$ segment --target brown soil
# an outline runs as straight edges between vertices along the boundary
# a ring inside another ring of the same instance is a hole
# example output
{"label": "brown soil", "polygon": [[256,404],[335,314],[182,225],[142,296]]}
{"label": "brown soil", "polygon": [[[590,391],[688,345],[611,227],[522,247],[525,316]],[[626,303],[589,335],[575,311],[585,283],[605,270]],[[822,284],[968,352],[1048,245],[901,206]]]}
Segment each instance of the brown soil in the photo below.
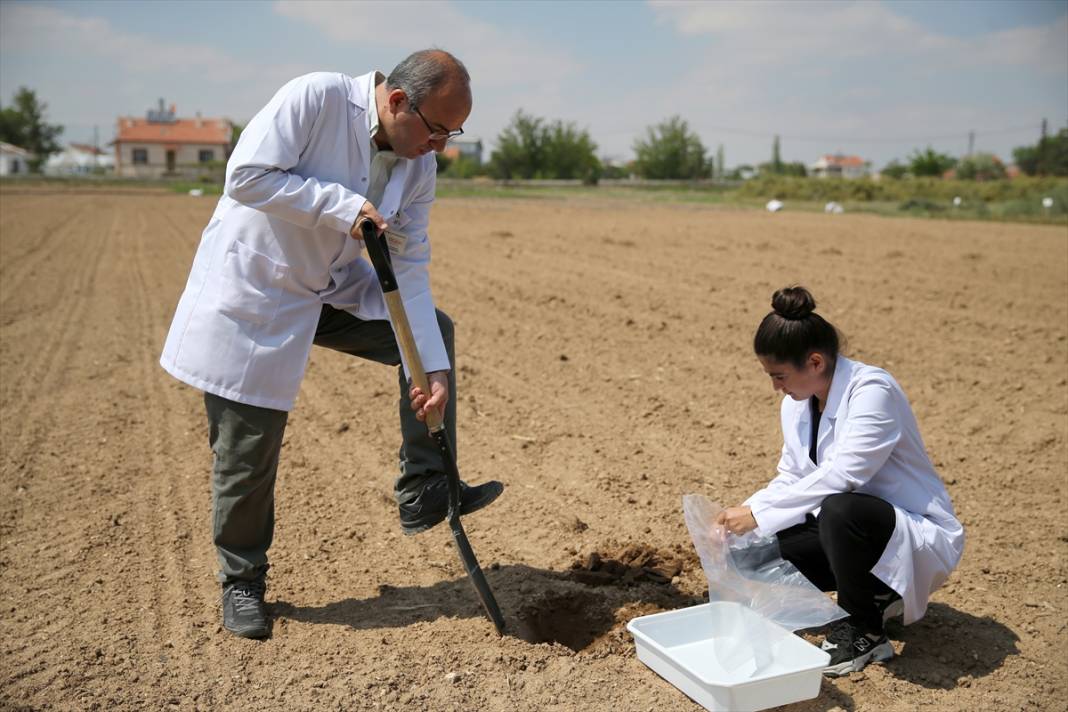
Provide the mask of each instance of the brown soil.
{"label": "brown soil", "polygon": [[458,325],[461,471],[470,482],[498,478],[508,486],[500,502],[464,522],[508,623],[510,635],[499,639],[482,613],[444,526],[412,539],[401,535],[390,493],[397,441],[393,371],[331,352],[315,351],[284,445],[269,593],[274,635],[263,643],[236,639],[221,631],[210,526],[209,456],[201,395],[168,377],[157,365],[159,349],[213,200],[174,195],[6,190],[0,194],[0,709],[193,709],[647,710],[694,710],[696,706],[636,660],[624,623],[635,616],[699,602],[706,588],[680,513],[683,493],[704,493],[726,504],[741,500],[770,477],[779,448],[777,399],[749,351],[749,339],[776,286],[804,281],[848,336],[855,356],[893,371],[911,396],[928,445],[969,533],[965,560],[919,624],[891,629],[898,658],[852,678],[824,682],[820,698],[796,705],[796,710],[1063,709],[1067,698],[1068,505],[1068,236],[1064,228],[788,213],[734,212],[694,206],[584,200],[444,200],[433,213],[436,296]]}

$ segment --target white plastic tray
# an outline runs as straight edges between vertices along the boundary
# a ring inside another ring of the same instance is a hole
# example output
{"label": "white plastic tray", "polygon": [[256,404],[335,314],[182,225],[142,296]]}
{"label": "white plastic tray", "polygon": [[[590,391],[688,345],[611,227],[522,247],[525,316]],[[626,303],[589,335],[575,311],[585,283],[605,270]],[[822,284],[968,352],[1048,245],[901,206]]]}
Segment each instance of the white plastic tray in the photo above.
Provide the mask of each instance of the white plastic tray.
{"label": "white plastic tray", "polygon": [[627,626],[634,637],[638,659],[706,709],[715,712],[739,712],[760,710],[816,697],[819,693],[823,669],[829,662],[829,654],[737,603],[711,602],[703,605],[635,618]]}

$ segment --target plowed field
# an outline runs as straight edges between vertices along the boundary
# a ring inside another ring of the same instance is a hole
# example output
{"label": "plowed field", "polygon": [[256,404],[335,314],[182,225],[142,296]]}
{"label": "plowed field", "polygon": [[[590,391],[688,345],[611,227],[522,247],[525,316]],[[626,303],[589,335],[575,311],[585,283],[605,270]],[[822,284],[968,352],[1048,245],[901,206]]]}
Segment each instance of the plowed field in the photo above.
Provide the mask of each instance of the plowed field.
{"label": "plowed field", "polygon": [[287,433],[278,485],[278,519],[268,594],[274,634],[262,643],[234,638],[221,630],[210,523],[209,453],[201,395],[164,374],[156,360],[213,199],[150,192],[36,190],[8,185],[0,193],[0,709],[140,710],[696,710],[696,706],[636,660],[625,622],[635,615],[698,603],[706,587],[681,516],[681,495],[700,492],[726,504],[741,500],[771,477],[780,447],[777,399],[750,350],[750,338],[776,287],[802,281],[850,340],[849,354],[892,371],[910,395],[928,446],[968,532],[965,560],[918,624],[890,628],[898,658],[849,678],[824,682],[821,695],[795,710],[1063,709],[1068,695],[1068,240],[1065,228],[743,211],[615,200],[442,200],[432,214],[435,295],[457,324],[460,470],[468,481],[503,480],[503,498],[464,522],[513,634],[499,639],[483,616],[444,526],[410,539],[401,535],[391,494],[398,434],[392,369],[316,349]]}

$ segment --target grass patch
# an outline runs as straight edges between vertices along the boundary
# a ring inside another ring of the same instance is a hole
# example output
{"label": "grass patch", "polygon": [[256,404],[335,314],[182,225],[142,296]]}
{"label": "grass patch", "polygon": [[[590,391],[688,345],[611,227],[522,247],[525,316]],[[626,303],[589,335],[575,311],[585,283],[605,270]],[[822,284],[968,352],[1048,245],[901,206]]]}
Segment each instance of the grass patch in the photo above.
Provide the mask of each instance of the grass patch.
{"label": "grass patch", "polygon": [[[436,196],[443,199],[509,199],[547,201],[616,201],[632,203],[687,204],[718,206],[728,209],[761,210],[769,198],[784,200],[786,212],[822,212],[827,201],[841,202],[847,213],[873,214],[888,217],[913,217],[958,220],[983,220],[1068,225],[1068,180],[1061,178],[1028,178],[983,182],[926,179],[873,181],[865,178],[857,181],[770,177],[738,185],[704,184],[627,185],[618,183],[596,186],[553,183],[501,184],[485,180],[440,180]],[[221,196],[223,185],[202,180],[149,180],[99,176],[69,177],[23,176],[0,178],[0,189],[23,187],[61,190],[92,189],[158,190],[186,194],[193,189],[202,190],[205,196]],[[1045,196],[1054,202],[1048,210],[1041,204]],[[960,207],[952,204],[955,196],[963,198]]]}

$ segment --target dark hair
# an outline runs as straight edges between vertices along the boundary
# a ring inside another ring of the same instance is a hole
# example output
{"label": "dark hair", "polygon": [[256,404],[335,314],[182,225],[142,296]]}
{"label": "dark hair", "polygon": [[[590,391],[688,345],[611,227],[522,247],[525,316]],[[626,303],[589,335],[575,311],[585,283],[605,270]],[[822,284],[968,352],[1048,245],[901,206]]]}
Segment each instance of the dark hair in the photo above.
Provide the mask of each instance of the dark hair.
{"label": "dark hair", "polygon": [[436,49],[430,49],[414,52],[399,63],[388,76],[386,83],[388,89],[402,89],[413,106],[419,106],[436,90],[445,84],[455,81],[466,87],[470,87],[470,76],[465,66],[454,56],[444,50]]}
{"label": "dark hair", "polygon": [[759,356],[769,357],[780,363],[790,363],[798,367],[802,366],[809,355],[814,352],[822,353],[832,364],[836,359],[840,344],[840,337],[836,328],[814,311],[816,303],[811,293],[802,286],[791,286],[776,291],[772,298],[773,310],[764,317],[756,332],[753,343],[755,353]]}

